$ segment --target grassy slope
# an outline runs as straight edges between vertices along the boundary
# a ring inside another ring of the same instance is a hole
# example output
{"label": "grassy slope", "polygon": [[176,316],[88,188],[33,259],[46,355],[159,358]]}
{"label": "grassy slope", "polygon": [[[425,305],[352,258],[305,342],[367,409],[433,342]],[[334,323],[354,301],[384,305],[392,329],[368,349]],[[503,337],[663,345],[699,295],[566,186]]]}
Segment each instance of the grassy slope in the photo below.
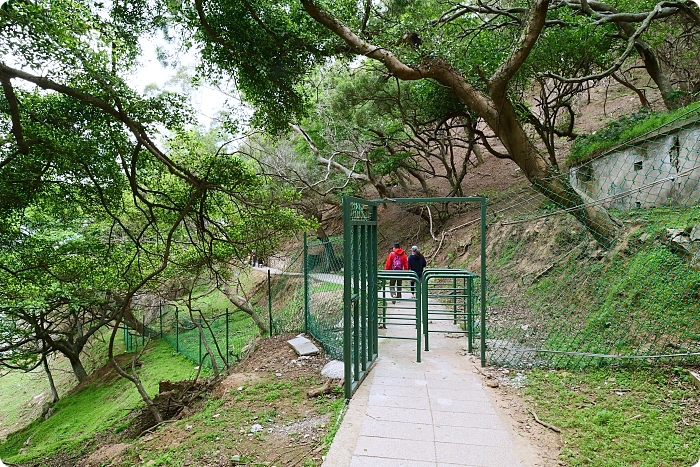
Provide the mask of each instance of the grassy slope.
{"label": "grassy slope", "polygon": [[[116,431],[125,428],[130,410],[143,404],[134,386],[125,380],[113,380],[108,378],[97,380],[76,390],[63,398],[55,406],[56,413],[46,421],[35,421],[25,429],[10,435],[4,444],[0,445],[0,458],[7,462],[22,462],[26,460],[45,457],[60,451],[74,451],[97,433],[112,429]],[[171,347],[165,341],[155,341],[141,358],[143,365],[140,374],[146,390],[151,395],[157,394],[159,380],[173,380],[186,379],[195,375],[194,364],[182,356],[174,355]],[[22,448],[24,454],[18,454]]]}
{"label": "grassy slope", "polygon": [[[614,342],[616,350],[623,353],[683,353],[683,349],[661,346],[665,339],[692,342],[700,340],[700,318],[697,314],[700,289],[700,272],[692,269],[688,261],[673,253],[663,241],[665,228],[682,228],[700,223],[700,207],[684,208],[660,208],[615,214],[637,230],[629,237],[627,246],[601,261],[590,260],[586,255],[572,255],[557,265],[545,278],[522,290],[526,302],[541,326],[552,326],[543,348],[576,351],[583,349],[608,353],[610,342]],[[557,366],[568,365],[569,371],[533,370],[526,372],[525,391],[527,400],[542,419],[561,428],[561,461],[567,466],[621,467],[626,466],[672,466],[683,467],[694,464],[700,456],[700,428],[697,423],[700,412],[698,391],[681,365],[693,365],[689,359],[672,363],[655,360],[637,360],[630,363],[596,358],[568,360],[554,356],[545,361]],[[537,251],[537,244],[503,242],[500,251],[493,252],[495,270],[520,276],[514,252],[527,256],[529,251]],[[585,326],[573,335],[561,330],[562,322],[548,323],[546,318],[552,309],[560,310],[553,317],[560,319],[586,311]]]}
{"label": "grassy slope", "polygon": [[631,466],[672,466],[685,467],[694,464],[700,455],[700,428],[697,424],[698,411],[697,390],[689,381],[689,376],[679,368],[666,367],[644,368],[617,367],[577,373],[538,370],[528,373],[526,385],[526,396],[534,406],[540,418],[561,428],[561,460],[568,466],[616,467]]}

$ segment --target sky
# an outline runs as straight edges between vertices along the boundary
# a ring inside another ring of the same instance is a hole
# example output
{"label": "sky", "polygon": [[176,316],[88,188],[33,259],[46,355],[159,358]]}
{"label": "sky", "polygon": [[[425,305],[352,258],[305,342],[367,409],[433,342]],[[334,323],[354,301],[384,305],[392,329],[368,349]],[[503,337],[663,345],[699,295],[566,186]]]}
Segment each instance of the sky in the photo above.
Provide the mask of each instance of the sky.
{"label": "sky", "polygon": [[[186,67],[189,71],[189,75],[194,74],[194,69],[197,63],[197,58],[195,54],[189,54],[177,53],[176,61],[180,63],[177,67],[164,67],[157,58],[156,47],[167,47],[165,40],[141,39],[142,54],[139,65],[129,82],[138,92],[143,93],[147,86],[154,84],[160,88],[181,92],[181,88],[178,84],[171,82],[180,67]],[[218,112],[223,109],[225,102],[232,99],[231,97],[212,86],[203,84],[191,91],[191,103],[196,112],[199,123],[204,126],[210,127]],[[239,100],[236,105],[242,105]]]}

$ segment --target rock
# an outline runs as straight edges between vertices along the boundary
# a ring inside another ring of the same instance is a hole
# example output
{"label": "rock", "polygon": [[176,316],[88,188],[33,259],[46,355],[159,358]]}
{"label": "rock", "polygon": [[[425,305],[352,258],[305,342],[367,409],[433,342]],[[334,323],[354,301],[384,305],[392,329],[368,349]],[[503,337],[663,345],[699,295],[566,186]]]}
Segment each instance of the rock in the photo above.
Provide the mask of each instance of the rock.
{"label": "rock", "polygon": [[[676,242],[686,242],[690,241],[689,237],[690,236],[686,237],[686,233],[684,229],[666,229],[666,236],[669,241]],[[685,237],[685,240],[680,239]]]}
{"label": "rock", "polygon": [[595,250],[590,252],[589,255],[590,258],[595,260],[599,260],[601,259],[605,256],[605,252],[601,249],[597,249]]}
{"label": "rock", "polygon": [[254,424],[253,426],[252,424],[250,431],[251,433],[255,433],[263,430],[263,429],[262,425],[258,424]]}
{"label": "rock", "polygon": [[295,351],[298,355],[303,356],[314,355],[319,353],[319,349],[309,340],[300,334],[295,338],[288,341],[287,342]]}
{"label": "rock", "polygon": [[334,379],[343,379],[345,374],[344,373],[344,362],[336,360],[332,360],[325,365],[321,371],[321,375]]}
{"label": "rock", "polygon": [[487,386],[491,388],[498,388],[499,386],[499,384],[498,380],[487,380],[486,383]]}
{"label": "rock", "polygon": [[695,226],[694,226],[691,231],[689,236],[691,241],[695,242],[696,241],[700,241],[700,224],[699,224]]}
{"label": "rock", "polygon": [[642,233],[644,234],[640,235],[639,239],[638,239],[640,243],[644,243],[649,240],[650,236],[648,233]]}

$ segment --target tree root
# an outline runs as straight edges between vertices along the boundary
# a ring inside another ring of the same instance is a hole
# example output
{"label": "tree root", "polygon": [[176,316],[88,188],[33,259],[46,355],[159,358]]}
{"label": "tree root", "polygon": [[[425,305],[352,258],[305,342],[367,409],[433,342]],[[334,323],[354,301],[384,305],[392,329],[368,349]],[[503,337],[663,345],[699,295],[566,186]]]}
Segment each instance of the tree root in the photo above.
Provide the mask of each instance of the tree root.
{"label": "tree root", "polygon": [[547,428],[548,428],[557,433],[561,433],[561,429],[549,423],[540,420],[536,413],[535,414],[534,410],[530,410],[530,412],[533,416],[536,422]]}

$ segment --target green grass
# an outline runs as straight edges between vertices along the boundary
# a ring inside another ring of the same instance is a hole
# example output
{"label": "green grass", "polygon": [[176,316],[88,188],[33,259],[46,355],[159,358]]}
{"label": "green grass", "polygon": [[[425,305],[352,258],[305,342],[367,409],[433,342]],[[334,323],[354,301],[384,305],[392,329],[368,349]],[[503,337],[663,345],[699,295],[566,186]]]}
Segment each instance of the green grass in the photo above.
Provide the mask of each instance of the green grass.
{"label": "green grass", "polygon": [[[33,398],[42,394],[45,396],[44,402],[50,400],[50,392],[46,375],[41,366],[30,372],[13,371],[6,372],[0,379],[0,394],[2,394],[2,404],[0,404],[0,424],[3,428],[16,430],[25,426],[29,423],[29,419],[39,416],[42,406],[34,402]],[[69,392],[77,383],[68,360],[62,356],[58,355],[49,359],[49,364],[56,387],[60,397]],[[88,344],[89,354],[85,351],[81,356],[86,371],[90,373],[103,364],[107,357],[106,332],[97,334]],[[124,344],[119,337],[115,343],[115,352],[120,353],[124,351]]]}
{"label": "green grass", "polygon": [[[492,337],[521,343],[525,346],[560,351],[632,355],[674,354],[699,351],[700,321],[697,311],[700,298],[700,271],[693,270],[688,260],[673,252],[665,241],[665,228],[684,228],[700,223],[700,207],[687,208],[658,208],[627,213],[617,213],[619,217],[637,229],[626,241],[627,246],[612,252],[602,259],[592,260],[585,254],[569,256],[559,263],[544,277],[525,289],[526,307],[520,322],[513,325],[493,326]],[[608,364],[606,360],[540,353],[537,357],[540,364],[560,368],[578,368]],[[501,256],[510,258],[512,249],[508,247]],[[538,333],[535,341],[527,341],[534,332]],[[516,275],[523,273],[516,268],[510,268]],[[572,245],[579,243],[577,239],[565,242]],[[501,276],[507,279],[509,272],[507,268]],[[493,306],[497,304],[491,297],[489,303]],[[642,244],[640,239],[643,234],[646,239]]]}
{"label": "green grass", "polygon": [[594,467],[652,466],[685,467],[697,462],[700,450],[700,427],[694,421],[697,416],[688,408],[697,406],[697,392],[684,372],[672,367],[650,368],[611,368],[579,373],[536,370],[527,373],[525,392],[526,398],[532,403],[539,418],[560,428],[562,444],[561,459],[569,467],[589,466]]}
{"label": "green grass", "polygon": [[[118,378],[115,382],[96,381],[73,393],[63,397],[55,406],[55,414],[47,420],[34,422],[25,429],[10,435],[0,447],[0,458],[7,462],[18,463],[49,456],[61,451],[72,452],[79,449],[96,434],[124,424],[125,418],[131,410],[144,406],[134,384]],[[141,359],[144,365],[138,371],[147,392],[152,396],[158,392],[158,382],[164,379],[175,380],[192,378],[195,373],[192,362],[181,356],[173,355],[173,350],[165,341],[154,341]],[[19,454],[20,449],[24,449],[24,454]],[[28,446],[23,445],[30,439]]]}
{"label": "green grass", "polygon": [[[38,387],[43,372],[35,371],[31,373],[24,373],[17,371],[12,371],[0,377],[0,394],[2,394],[2,404],[0,404],[0,424],[4,427],[10,427],[21,420],[21,407],[30,400],[36,393],[35,388]],[[48,389],[48,384],[44,382],[44,386]],[[45,375],[43,380],[46,381]]]}
{"label": "green grass", "polygon": [[682,108],[667,112],[650,112],[645,110],[629,115],[622,116],[619,120],[608,123],[604,128],[593,134],[580,136],[575,140],[566,163],[573,164],[584,161],[613,147],[657,129],[676,120],[697,116],[700,108],[700,102],[696,102]]}
{"label": "green grass", "polygon": [[[314,378],[301,377],[295,380],[282,380],[268,376],[263,381],[245,383],[222,397],[203,400],[197,410],[169,426],[172,431],[189,433],[176,442],[170,442],[164,447],[156,437],[153,441],[158,445],[157,450],[148,439],[138,439],[130,449],[126,459],[141,456],[145,465],[168,466],[210,465],[212,457],[239,458],[239,463],[253,466],[282,465],[281,461],[271,464],[260,459],[259,455],[275,458],[281,446],[274,441],[283,431],[277,431],[271,436],[266,429],[250,434],[250,426],[260,423],[266,428],[282,426],[302,422],[315,412],[320,415],[330,414],[330,420],[319,441],[327,451],[341,421],[341,413],[345,404],[341,388],[336,388],[336,394],[323,395],[310,402],[305,391],[319,386],[322,382]],[[291,431],[288,436],[298,444],[304,444],[310,441]],[[315,466],[319,465],[313,458],[297,459],[302,465]],[[123,458],[120,467],[134,465]],[[276,447],[271,450],[268,440]]]}

